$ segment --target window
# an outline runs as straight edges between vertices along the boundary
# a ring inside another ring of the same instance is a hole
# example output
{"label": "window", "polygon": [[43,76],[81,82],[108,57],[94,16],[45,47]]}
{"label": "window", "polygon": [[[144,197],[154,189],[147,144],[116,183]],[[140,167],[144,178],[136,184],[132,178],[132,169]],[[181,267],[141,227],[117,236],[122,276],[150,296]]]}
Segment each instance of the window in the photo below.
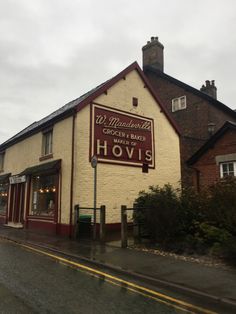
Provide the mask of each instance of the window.
{"label": "window", "polygon": [[34,176],[32,179],[32,202],[31,215],[48,216],[49,216],[53,217],[55,212],[55,206],[57,198],[57,192],[56,187],[58,175],[56,174],[52,174],[54,175],[46,175]]}
{"label": "window", "polygon": [[51,154],[52,154],[52,141],[53,133],[51,129],[50,131],[48,131],[44,133],[43,134],[43,138],[42,155],[45,156]]}
{"label": "window", "polygon": [[8,185],[9,187],[8,183],[0,183],[0,215],[5,215],[6,213],[7,206],[8,194]]}
{"label": "window", "polygon": [[4,167],[4,157],[5,153],[0,153],[0,171],[3,171]]}
{"label": "window", "polygon": [[222,178],[228,176],[236,176],[236,162],[228,162],[224,163],[221,163],[220,166],[220,177]]}
{"label": "window", "polygon": [[134,107],[137,107],[138,105],[138,98],[134,97],[132,99],[132,103]]}
{"label": "window", "polygon": [[172,99],[172,112],[174,112],[180,110],[186,109],[186,96],[182,96],[177,98]]}

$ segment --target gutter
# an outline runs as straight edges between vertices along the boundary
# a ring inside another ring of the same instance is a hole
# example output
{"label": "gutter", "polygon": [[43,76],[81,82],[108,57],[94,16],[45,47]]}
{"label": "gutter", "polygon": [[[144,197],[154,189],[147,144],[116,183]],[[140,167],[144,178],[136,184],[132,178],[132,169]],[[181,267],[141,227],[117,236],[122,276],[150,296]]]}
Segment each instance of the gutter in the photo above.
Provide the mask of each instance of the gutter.
{"label": "gutter", "polygon": [[70,211],[69,230],[69,237],[72,238],[73,232],[73,221],[72,217],[73,213],[73,198],[74,176],[74,161],[75,143],[75,126],[76,112],[75,109],[73,113],[72,128],[72,132],[71,155],[71,173],[70,192]]}

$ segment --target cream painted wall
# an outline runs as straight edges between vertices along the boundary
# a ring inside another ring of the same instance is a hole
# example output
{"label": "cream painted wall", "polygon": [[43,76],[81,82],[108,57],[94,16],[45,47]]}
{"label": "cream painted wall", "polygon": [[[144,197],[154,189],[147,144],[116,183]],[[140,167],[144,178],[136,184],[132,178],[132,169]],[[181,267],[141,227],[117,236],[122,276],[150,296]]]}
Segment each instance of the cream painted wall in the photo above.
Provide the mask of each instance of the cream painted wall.
{"label": "cream painted wall", "polygon": [[[156,169],[150,169],[148,174],[142,173],[142,169],[138,167],[134,167],[108,164],[98,164],[98,193],[97,206],[103,205],[107,205],[107,222],[110,223],[120,222],[120,206],[124,204],[131,207],[140,190],[147,190],[150,185],[163,185],[167,182],[177,186],[180,179],[180,163],[179,138],[175,131],[167,119],[158,106],[136,71],[133,71],[127,75],[125,80],[122,79],[109,89],[107,95],[104,94],[95,99],[97,103],[154,119],[155,153],[155,159]],[[87,106],[77,114],[75,122],[75,136],[74,183],[73,187],[74,193],[73,204],[79,204],[86,207],[93,207],[93,169],[90,164],[89,159],[90,127],[90,106]],[[47,162],[57,159],[62,159],[61,206],[61,223],[69,225],[70,199],[71,160],[72,126],[72,116],[54,125],[53,132],[53,159],[44,160]],[[11,172],[13,175],[21,172],[26,168],[44,163],[38,160],[41,155],[42,139],[42,133],[40,132],[14,145],[6,150],[5,158],[4,173]],[[132,97],[137,97],[139,101],[137,109],[132,104]]]}
{"label": "cream painted wall", "polygon": [[[120,222],[120,206],[124,204],[131,207],[140,190],[147,190],[150,185],[158,185],[162,186],[166,183],[170,183],[176,187],[179,185],[180,177],[180,162],[179,139],[178,135],[158,106],[136,71],[133,71],[127,75],[125,80],[122,79],[109,89],[107,95],[103,94],[93,101],[100,104],[122,110],[154,119],[155,147],[155,161],[156,165],[155,169],[149,169],[149,174],[142,173],[142,168],[117,165],[105,164],[100,163],[97,168],[98,178],[98,185],[97,206],[106,205],[107,209],[107,223],[113,223]],[[76,125],[75,173],[74,192],[74,203],[86,207],[93,207],[93,169],[89,162],[90,122],[90,108],[88,105],[77,114]],[[137,97],[139,102],[138,107],[133,107],[132,102],[132,97]]]}
{"label": "cream painted wall", "polygon": [[24,170],[29,167],[38,165],[52,161],[58,159],[62,159],[62,180],[61,184],[62,188],[61,194],[61,213],[62,223],[69,223],[70,190],[71,170],[71,154],[72,132],[72,116],[55,124],[53,128],[53,158],[40,162],[38,157],[41,157],[42,141],[42,133],[40,132],[8,148],[5,153],[4,170],[4,174],[9,172],[13,175],[18,174]]}

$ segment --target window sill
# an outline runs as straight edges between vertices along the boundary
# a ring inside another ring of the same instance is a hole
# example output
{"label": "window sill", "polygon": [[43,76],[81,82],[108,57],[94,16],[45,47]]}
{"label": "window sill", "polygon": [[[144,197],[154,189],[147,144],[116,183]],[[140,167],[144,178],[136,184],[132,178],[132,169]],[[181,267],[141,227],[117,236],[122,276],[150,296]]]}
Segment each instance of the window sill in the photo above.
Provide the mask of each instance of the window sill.
{"label": "window sill", "polygon": [[53,154],[52,153],[44,156],[41,156],[39,159],[39,161],[42,161],[53,158]]}
{"label": "window sill", "polygon": [[37,220],[53,221],[54,221],[54,214],[53,216],[39,215],[35,215],[31,214],[33,215],[28,215],[27,217],[30,221],[30,219]]}

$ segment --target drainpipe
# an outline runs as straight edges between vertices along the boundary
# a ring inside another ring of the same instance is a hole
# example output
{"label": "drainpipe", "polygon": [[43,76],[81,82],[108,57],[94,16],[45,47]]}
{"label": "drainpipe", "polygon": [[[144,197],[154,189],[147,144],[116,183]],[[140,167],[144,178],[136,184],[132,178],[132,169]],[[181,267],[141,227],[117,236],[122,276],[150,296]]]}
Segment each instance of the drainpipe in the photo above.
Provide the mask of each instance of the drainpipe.
{"label": "drainpipe", "polygon": [[74,183],[74,154],[75,130],[75,125],[76,111],[73,112],[72,129],[72,138],[71,155],[71,176],[70,193],[70,213],[69,230],[69,237],[72,238],[73,230],[73,219],[72,221],[73,213],[73,191]]}

